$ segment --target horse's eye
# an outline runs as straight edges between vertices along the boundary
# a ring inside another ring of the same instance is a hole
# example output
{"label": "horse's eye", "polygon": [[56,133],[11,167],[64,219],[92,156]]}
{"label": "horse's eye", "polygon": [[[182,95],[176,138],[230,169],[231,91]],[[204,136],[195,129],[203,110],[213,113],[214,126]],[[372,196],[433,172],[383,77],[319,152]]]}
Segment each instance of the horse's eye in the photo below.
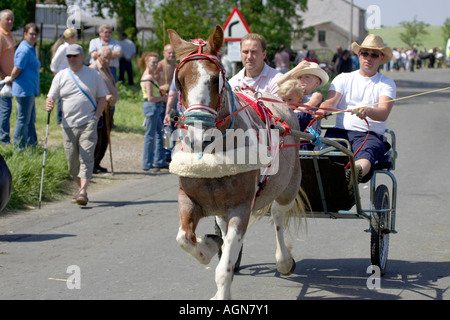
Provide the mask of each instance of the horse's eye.
{"label": "horse's eye", "polygon": [[218,86],[219,84],[219,75],[217,74],[215,74],[211,79],[213,85]]}

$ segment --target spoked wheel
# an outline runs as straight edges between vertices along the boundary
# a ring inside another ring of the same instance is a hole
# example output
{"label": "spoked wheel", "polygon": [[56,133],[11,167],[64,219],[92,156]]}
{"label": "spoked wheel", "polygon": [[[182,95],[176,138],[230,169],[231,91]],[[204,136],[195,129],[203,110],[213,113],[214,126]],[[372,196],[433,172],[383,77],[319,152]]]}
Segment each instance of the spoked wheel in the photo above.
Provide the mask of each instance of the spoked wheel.
{"label": "spoked wheel", "polygon": [[[391,212],[373,212],[370,223],[371,225],[371,259],[372,265],[377,265],[380,269],[381,276],[385,274],[388,256],[389,238],[391,223]],[[374,196],[374,208],[377,210],[390,208],[389,189],[384,185],[379,185],[376,189]]]}
{"label": "spoked wheel", "polygon": [[[242,256],[243,246],[242,244],[236,263],[235,261],[234,270],[234,272],[237,272],[239,270]],[[222,233],[220,228],[216,220],[215,223],[215,234],[221,237],[222,237]],[[222,251],[220,247],[218,254],[219,260],[221,259]]]}

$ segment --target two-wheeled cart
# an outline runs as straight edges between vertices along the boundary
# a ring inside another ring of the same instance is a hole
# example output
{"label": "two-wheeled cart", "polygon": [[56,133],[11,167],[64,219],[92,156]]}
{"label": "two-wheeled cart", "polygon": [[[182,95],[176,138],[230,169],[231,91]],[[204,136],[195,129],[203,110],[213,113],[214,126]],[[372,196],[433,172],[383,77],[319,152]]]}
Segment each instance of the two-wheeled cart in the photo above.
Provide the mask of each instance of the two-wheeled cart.
{"label": "two-wheeled cart", "polygon": [[[390,233],[395,233],[397,186],[396,178],[392,172],[395,168],[395,162],[397,154],[395,133],[391,130],[386,130],[385,135],[391,148],[387,153],[383,162],[378,164],[370,180],[370,207],[366,209],[362,207],[359,187],[356,177],[354,156],[348,141],[341,139],[320,138],[323,147],[319,150],[309,151],[299,150],[302,172],[302,187],[307,196],[310,206],[307,210],[307,217],[339,219],[368,219],[369,227],[366,231],[371,233],[370,248],[372,265],[378,266],[382,276],[386,271]],[[291,134],[298,136],[303,140],[314,141],[319,137],[307,133],[295,131]],[[349,165],[347,170],[351,170],[351,183],[349,183],[345,166],[339,163],[339,159],[348,159]],[[388,184],[378,184],[376,179],[382,175],[389,177]]]}

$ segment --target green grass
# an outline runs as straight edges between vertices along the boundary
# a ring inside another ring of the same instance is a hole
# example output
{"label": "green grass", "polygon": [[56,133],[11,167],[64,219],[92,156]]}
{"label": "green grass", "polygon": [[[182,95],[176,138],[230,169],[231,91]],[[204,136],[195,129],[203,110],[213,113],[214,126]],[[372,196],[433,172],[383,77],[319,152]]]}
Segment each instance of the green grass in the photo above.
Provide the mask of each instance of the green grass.
{"label": "green grass", "polygon": [[[407,45],[400,40],[400,34],[405,31],[403,27],[383,27],[379,29],[374,29],[368,30],[368,33],[371,34],[379,35],[388,46],[392,48],[407,48]],[[423,46],[418,47],[418,49],[426,48],[427,50],[438,47],[445,50],[446,42],[443,38],[442,29],[440,26],[430,26],[425,29],[428,31],[428,35],[424,35],[421,39]]]}
{"label": "green grass", "polygon": [[[11,197],[6,209],[23,209],[37,205],[39,198],[41,176],[44,150],[42,146],[35,148],[29,148],[23,151],[15,151],[12,146],[0,146],[0,152],[4,157],[13,178],[13,184]],[[68,178],[68,171],[63,148],[61,146],[46,151],[46,156],[45,171],[43,187],[43,201],[47,201],[56,199],[61,195],[61,191],[67,186]]]}
{"label": "green grass", "polygon": [[[12,145],[0,145],[0,154],[4,157],[13,177],[13,185],[11,197],[5,211],[38,206],[46,130],[48,113],[45,109],[45,96],[41,94],[36,100],[36,130],[38,138],[38,146],[21,151],[14,150]],[[73,188],[73,184],[69,178],[67,163],[62,145],[62,128],[56,124],[56,110],[51,113],[49,128],[42,197],[42,201],[49,201],[56,200]],[[120,135],[133,134],[144,135],[142,104],[142,94],[137,86],[131,88],[118,83],[119,91],[119,100],[115,109],[115,133]],[[12,141],[16,119],[16,102],[13,98],[13,108],[10,121],[11,129],[10,135]]]}

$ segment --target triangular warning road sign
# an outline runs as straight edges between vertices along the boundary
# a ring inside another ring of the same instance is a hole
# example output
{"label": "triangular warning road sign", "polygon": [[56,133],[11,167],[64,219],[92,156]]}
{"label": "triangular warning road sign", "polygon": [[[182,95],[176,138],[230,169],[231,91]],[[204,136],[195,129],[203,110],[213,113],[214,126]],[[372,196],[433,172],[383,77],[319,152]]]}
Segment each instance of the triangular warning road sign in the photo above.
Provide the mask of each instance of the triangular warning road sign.
{"label": "triangular warning road sign", "polygon": [[239,41],[247,34],[251,32],[248,26],[241,13],[236,6],[232,11],[228,18],[223,27],[225,35],[224,41]]}

